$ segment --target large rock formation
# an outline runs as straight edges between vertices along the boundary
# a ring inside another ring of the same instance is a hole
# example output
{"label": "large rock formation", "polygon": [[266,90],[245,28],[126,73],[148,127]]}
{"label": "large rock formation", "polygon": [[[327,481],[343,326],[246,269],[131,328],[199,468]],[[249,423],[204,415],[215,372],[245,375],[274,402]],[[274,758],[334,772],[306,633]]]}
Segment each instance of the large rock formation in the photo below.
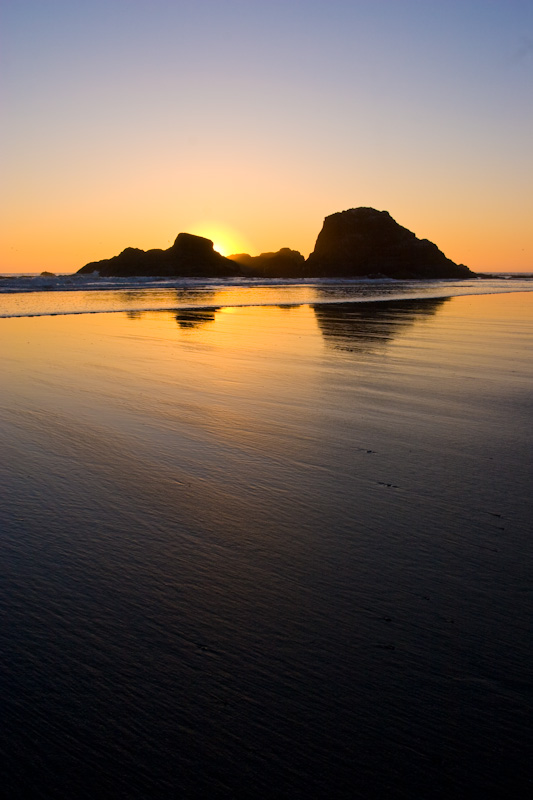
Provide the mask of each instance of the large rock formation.
{"label": "large rock formation", "polygon": [[396,278],[466,278],[475,276],[466,266],[456,264],[445,256],[434,244],[425,239],[420,240],[410,231],[396,223],[388,212],[362,207],[332,214],[325,219],[314,250],[306,261],[299,252],[285,247],[276,252],[263,253],[258,256],[239,254],[226,258],[214,250],[212,240],[186,233],[180,233],[172,247],[166,250],[155,249],[146,251],[128,247],[117,256],[88,264],[79,270],[78,274],[97,272],[102,276],[225,277],[242,275],[269,278],[343,277],[384,276]]}
{"label": "large rock formation", "polygon": [[412,232],[396,223],[389,213],[369,208],[361,207],[333,214],[325,218],[323,227],[317,239],[314,251],[310,255],[306,263],[306,274],[311,277],[356,277],[378,275],[396,278],[471,278],[473,274],[466,266],[456,264],[445,256],[436,245],[425,239],[418,239]]}
{"label": "large rock formation", "polygon": [[237,254],[229,256],[230,259],[238,263],[242,268],[244,273],[250,277],[283,278],[296,278],[305,276],[305,260],[302,254],[297,251],[285,247],[275,252],[268,252],[262,253],[258,256],[251,256],[248,254]]}
{"label": "large rock formation", "polygon": [[85,274],[97,271],[103,277],[113,276],[121,277],[140,276],[189,277],[225,277],[242,274],[239,266],[234,262],[224,257],[213,249],[213,242],[205,238],[186,233],[180,233],[172,246],[168,250],[154,249],[146,251],[136,248],[127,248],[118,255],[108,259],[90,263],[78,270],[78,274]]}

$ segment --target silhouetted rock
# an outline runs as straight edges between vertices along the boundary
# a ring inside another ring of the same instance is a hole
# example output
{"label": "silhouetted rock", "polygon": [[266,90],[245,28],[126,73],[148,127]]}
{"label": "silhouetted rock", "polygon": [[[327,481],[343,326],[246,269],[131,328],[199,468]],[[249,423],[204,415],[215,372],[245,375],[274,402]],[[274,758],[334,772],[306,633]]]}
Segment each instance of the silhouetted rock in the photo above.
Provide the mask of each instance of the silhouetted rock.
{"label": "silhouetted rock", "polygon": [[425,239],[418,239],[412,232],[396,223],[388,212],[362,207],[336,213],[325,218],[323,227],[317,238],[316,244],[305,265],[305,271],[308,277],[355,277],[379,275],[396,278],[467,278],[475,276],[466,266],[456,264],[445,256],[436,245]]}
{"label": "silhouetted rock", "polygon": [[154,249],[146,251],[135,248],[126,248],[117,256],[88,264],[78,270],[78,274],[88,274],[96,271],[102,276],[223,277],[245,275],[251,277],[280,278],[384,276],[403,279],[420,278],[467,278],[475,276],[466,266],[456,264],[445,256],[436,245],[425,239],[418,239],[415,234],[395,222],[387,212],[363,207],[336,213],[326,217],[313,252],[306,261],[299,252],[285,247],[275,252],[268,252],[255,256],[236,254],[226,258],[214,250],[212,240],[182,232],[168,250]]}
{"label": "silhouetted rock", "polygon": [[244,273],[252,277],[285,278],[304,277],[305,273],[305,260],[302,254],[297,251],[285,247],[275,252],[266,252],[254,257],[247,254],[237,254],[229,256],[231,260],[237,262],[242,268]]}
{"label": "silhouetted rock", "polygon": [[159,276],[164,277],[227,277],[241,274],[240,266],[213,250],[213,242],[205,238],[186,233],[180,233],[172,246],[168,250],[154,249],[146,251],[136,248],[127,248],[118,255],[108,259],[90,263],[78,270],[78,274],[88,274],[96,271],[103,277]]}

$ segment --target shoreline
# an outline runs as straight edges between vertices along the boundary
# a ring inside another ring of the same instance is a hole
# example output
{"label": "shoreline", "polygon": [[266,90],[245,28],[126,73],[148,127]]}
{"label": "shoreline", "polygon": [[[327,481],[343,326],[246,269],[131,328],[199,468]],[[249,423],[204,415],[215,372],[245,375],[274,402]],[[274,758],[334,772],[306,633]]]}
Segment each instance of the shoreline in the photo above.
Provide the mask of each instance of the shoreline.
{"label": "shoreline", "polygon": [[228,307],[258,307],[272,305],[312,305],[316,303],[362,303],[460,296],[472,296],[533,291],[533,281],[523,280],[465,281],[397,281],[388,279],[376,281],[357,280],[353,281],[312,280],[308,281],[252,281],[220,282],[192,281],[149,284],[129,281],[125,284],[113,279],[112,283],[95,281],[83,284],[49,287],[38,284],[26,289],[19,285],[0,293],[0,318],[31,316],[56,316],[66,314],[126,312],[136,313],[204,308],[212,310]]}

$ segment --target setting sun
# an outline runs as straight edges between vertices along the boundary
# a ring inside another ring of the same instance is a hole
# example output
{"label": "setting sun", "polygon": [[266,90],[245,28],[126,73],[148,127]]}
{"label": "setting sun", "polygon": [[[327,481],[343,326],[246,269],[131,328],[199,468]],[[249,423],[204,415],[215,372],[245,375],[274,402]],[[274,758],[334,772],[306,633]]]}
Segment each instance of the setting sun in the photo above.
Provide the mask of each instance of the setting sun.
{"label": "setting sun", "polygon": [[249,252],[249,248],[243,237],[237,232],[231,228],[223,224],[209,221],[205,221],[192,226],[190,232],[207,238],[213,241],[214,250],[224,256],[228,256],[236,253]]}
{"label": "setting sun", "polygon": [[231,254],[229,250],[222,244],[216,241],[214,241],[213,248],[214,246],[214,250],[224,256],[227,256]]}

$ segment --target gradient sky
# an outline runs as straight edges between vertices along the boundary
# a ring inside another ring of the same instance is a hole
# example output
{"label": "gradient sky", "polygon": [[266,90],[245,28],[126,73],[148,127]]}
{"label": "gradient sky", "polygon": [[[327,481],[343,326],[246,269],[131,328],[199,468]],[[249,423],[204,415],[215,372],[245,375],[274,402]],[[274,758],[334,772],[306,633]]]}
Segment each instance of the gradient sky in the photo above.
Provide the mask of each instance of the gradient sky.
{"label": "gradient sky", "polygon": [[0,271],[74,271],[90,261],[114,255],[126,247],[168,247],[180,230],[210,236],[226,253],[247,251],[253,254],[288,246],[309,254],[326,215],[359,205],[388,210],[399,223],[437,244],[449,257],[476,270],[533,270],[533,0],[166,0],[4,0],[0,3],[2,136]]}

